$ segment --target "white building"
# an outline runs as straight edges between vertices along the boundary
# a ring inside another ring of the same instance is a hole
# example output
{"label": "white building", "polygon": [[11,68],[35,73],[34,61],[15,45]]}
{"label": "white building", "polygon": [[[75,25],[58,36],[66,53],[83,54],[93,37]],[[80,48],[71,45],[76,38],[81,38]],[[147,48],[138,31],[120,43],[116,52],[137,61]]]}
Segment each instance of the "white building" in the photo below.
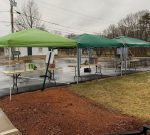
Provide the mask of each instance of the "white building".
{"label": "white building", "polygon": [[[47,55],[47,54],[49,50],[47,47],[43,48],[41,47],[37,47],[39,48],[34,47],[33,49],[32,47],[32,55]],[[28,48],[24,48],[23,47],[19,48],[15,48],[16,51],[20,51],[21,55],[20,53],[20,56],[28,56]],[[9,50],[8,49],[4,49],[4,55],[7,56],[9,55]]]}

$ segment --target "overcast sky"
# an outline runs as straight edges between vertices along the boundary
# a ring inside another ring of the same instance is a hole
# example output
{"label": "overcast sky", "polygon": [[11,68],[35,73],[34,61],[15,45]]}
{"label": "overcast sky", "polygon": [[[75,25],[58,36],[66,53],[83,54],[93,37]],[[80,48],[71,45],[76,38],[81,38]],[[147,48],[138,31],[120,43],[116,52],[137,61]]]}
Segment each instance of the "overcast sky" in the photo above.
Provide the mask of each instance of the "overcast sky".
{"label": "overcast sky", "polygon": [[[56,26],[51,24],[45,23],[48,30],[57,30],[65,32],[65,34],[73,32],[78,33],[88,33],[101,32],[111,24],[116,24],[120,19],[124,18],[127,14],[136,12],[142,10],[150,9],[150,0],[35,0],[39,9],[40,14],[41,12],[42,18],[43,20],[48,21],[62,25],[65,27]],[[9,0],[0,0],[1,6],[0,10],[0,36],[2,36],[9,33],[10,31],[10,24],[2,21],[6,21],[10,22],[10,16],[9,12],[1,12],[2,11],[9,11],[10,7]],[[17,4],[17,6],[16,10],[20,10],[23,5],[28,1],[26,0],[16,0]]]}

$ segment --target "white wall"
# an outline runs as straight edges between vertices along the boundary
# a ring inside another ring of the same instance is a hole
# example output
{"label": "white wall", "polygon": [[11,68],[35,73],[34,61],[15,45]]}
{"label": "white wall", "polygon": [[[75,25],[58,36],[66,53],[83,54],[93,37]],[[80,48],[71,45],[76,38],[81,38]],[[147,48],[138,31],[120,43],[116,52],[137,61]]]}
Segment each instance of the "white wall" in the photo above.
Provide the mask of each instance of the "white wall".
{"label": "white wall", "polygon": [[[21,53],[20,57],[21,56],[27,56],[27,48],[15,48],[16,51],[20,51]],[[9,52],[10,48],[5,48],[4,51],[4,56],[9,56]]]}
{"label": "white wall", "polygon": [[4,48],[4,56],[9,56],[9,52],[8,48]]}
{"label": "white wall", "polygon": [[46,55],[48,52],[48,48],[32,48],[32,55]]}
{"label": "white wall", "polygon": [[21,52],[20,56],[27,56],[27,48],[23,47],[25,48],[17,48],[16,50]]}
{"label": "white wall", "polygon": [[[45,47],[45,48],[32,48],[32,55],[47,55],[49,51],[48,51],[48,48]],[[22,47],[22,48],[16,48],[16,51],[20,51],[21,52],[21,55],[20,56],[27,56],[28,53],[27,53],[27,48],[24,48]],[[4,50],[4,55],[7,56],[9,55],[8,49],[6,49]],[[57,49],[56,49],[57,50]],[[57,51],[56,52],[57,52]],[[56,54],[57,54],[57,53]]]}

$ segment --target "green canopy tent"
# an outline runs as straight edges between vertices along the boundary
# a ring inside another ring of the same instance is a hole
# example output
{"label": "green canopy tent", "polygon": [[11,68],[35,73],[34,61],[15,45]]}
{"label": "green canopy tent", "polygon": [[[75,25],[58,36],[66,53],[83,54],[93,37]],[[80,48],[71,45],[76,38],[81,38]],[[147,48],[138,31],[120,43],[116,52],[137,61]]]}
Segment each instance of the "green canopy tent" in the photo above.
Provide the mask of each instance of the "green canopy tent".
{"label": "green canopy tent", "polygon": [[117,41],[112,40],[104,37],[103,36],[99,36],[90,34],[84,34],[77,36],[72,39],[75,39],[78,43],[78,49],[79,47],[78,52],[78,56],[77,54],[78,58],[78,76],[80,76],[80,68],[79,64],[80,66],[79,62],[80,56],[79,54],[80,48],[119,48],[123,46],[122,43],[120,43]]}
{"label": "green canopy tent", "polygon": [[125,47],[150,47],[150,43],[140,39],[132,38],[125,36],[122,36],[118,37],[113,39],[113,40],[123,44]]}
{"label": "green canopy tent", "polygon": [[[6,48],[13,47],[41,47],[58,48],[68,48],[77,47],[77,42],[73,40],[57,35],[48,33],[48,32],[33,28],[25,30],[24,30],[10,34],[0,38],[0,47]],[[48,66],[50,62],[51,54],[51,52],[50,52],[47,66],[44,79],[42,90],[44,90],[45,86],[46,78],[48,71]]]}
{"label": "green canopy tent", "polygon": [[72,39],[75,39],[78,43],[79,44],[78,47],[81,48],[118,48],[122,46],[122,42],[121,44],[120,42],[109,39],[102,36],[100,36],[89,34],[83,34],[78,36]]}
{"label": "green canopy tent", "polygon": [[[132,38],[125,36],[122,36],[118,37],[113,39],[113,40],[123,44],[124,46],[124,48],[133,47],[150,47],[150,43],[140,39]],[[127,68],[127,55],[126,53],[125,60],[125,64],[126,62],[125,67],[125,71]]]}
{"label": "green canopy tent", "polygon": [[0,38],[0,47],[42,47],[59,48],[66,48],[75,47],[77,46],[77,42],[73,40],[57,35],[53,34],[51,34],[48,32],[33,28],[25,30],[24,30],[10,34]]}

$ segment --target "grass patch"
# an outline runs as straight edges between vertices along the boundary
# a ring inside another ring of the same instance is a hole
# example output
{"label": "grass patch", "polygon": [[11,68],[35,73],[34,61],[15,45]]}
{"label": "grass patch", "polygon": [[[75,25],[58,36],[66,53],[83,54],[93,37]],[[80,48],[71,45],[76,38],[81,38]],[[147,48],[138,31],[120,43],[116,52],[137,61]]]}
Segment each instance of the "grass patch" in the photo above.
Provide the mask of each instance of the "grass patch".
{"label": "grass patch", "polygon": [[118,111],[124,114],[127,114],[131,116],[137,117],[144,120],[150,120],[150,72],[145,72],[143,73],[138,73],[121,77],[117,77],[107,78],[102,80],[98,80],[90,82],[83,83],[78,85],[72,85],[71,88],[74,92],[78,94],[86,97],[93,100],[98,103],[101,104],[107,108],[112,109],[116,111]]}

